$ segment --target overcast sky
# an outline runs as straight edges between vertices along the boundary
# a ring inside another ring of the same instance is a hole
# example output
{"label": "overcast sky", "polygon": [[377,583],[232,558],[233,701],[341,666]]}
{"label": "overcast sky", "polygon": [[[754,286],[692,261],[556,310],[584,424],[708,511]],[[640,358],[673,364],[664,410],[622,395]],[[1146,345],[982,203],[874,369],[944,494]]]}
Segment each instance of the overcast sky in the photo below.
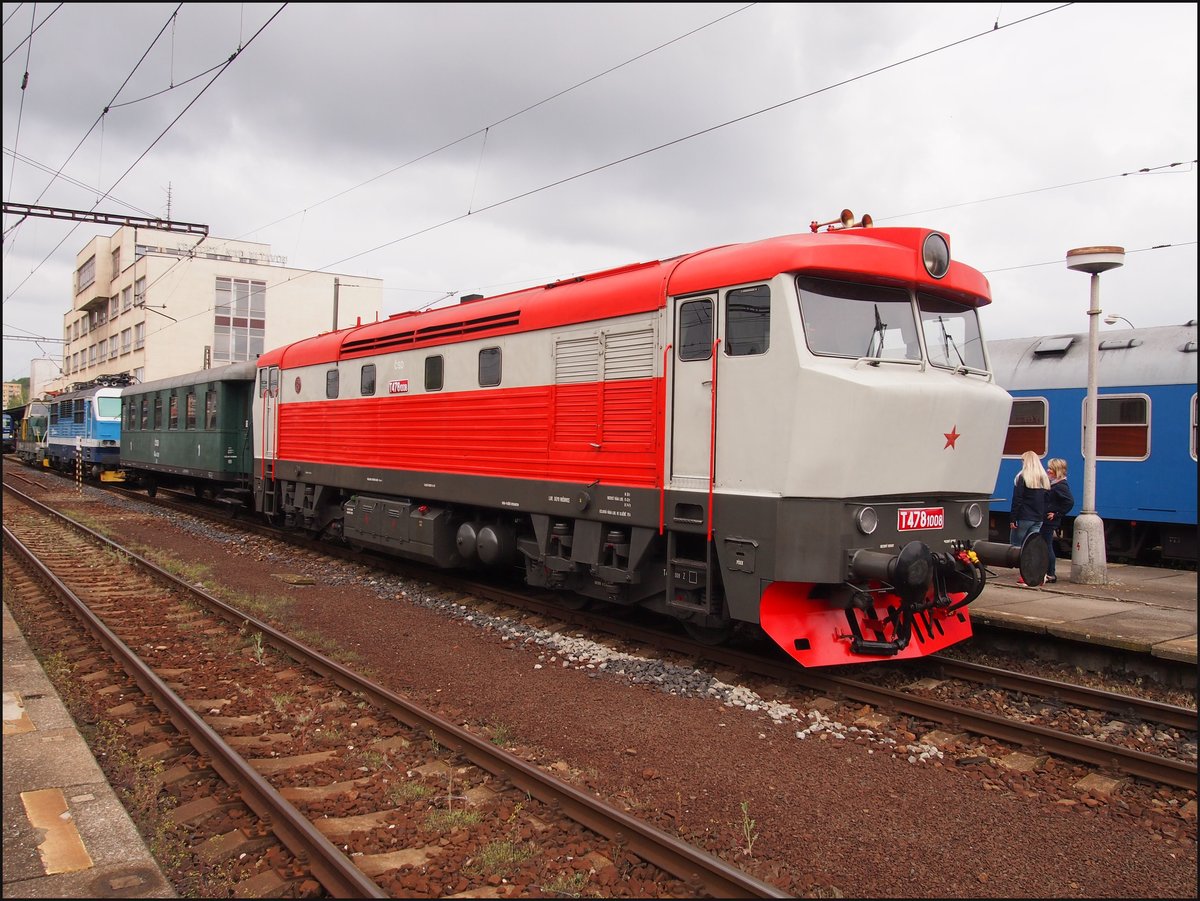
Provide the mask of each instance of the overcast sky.
{"label": "overcast sky", "polygon": [[[715,246],[799,232],[848,208],[878,224],[936,228],[950,235],[954,256],[987,274],[995,301],[980,314],[988,339],[1087,331],[1088,279],[1063,263],[1067,249],[1100,244],[1126,247],[1125,267],[1102,276],[1101,306],[1141,326],[1181,323],[1197,315],[1197,4],[401,4],[113,4],[3,3],[3,201],[203,223],[212,237],[264,242],[293,267],[380,278],[385,285],[383,315],[439,303],[449,292],[493,294],[578,274]],[[74,258],[91,238],[116,227],[3,216],[4,380],[28,375],[30,358],[61,353],[61,343],[11,340],[19,335],[61,338],[63,314],[70,309]]]}

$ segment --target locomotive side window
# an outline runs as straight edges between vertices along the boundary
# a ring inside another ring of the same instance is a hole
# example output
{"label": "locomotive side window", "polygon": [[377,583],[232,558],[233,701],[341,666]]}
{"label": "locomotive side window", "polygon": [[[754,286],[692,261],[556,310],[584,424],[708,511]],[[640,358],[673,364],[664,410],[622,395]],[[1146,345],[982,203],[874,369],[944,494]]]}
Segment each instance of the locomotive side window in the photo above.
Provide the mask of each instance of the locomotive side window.
{"label": "locomotive side window", "polygon": [[217,397],[216,392],[212,390],[205,391],[205,429],[212,430],[216,428],[217,422]]}
{"label": "locomotive side window", "polygon": [[921,359],[920,343],[909,294],[904,290],[805,277],[797,278],[804,329],[808,347],[814,354],[855,358],[903,359],[917,361]]}
{"label": "locomotive side window", "polygon": [[442,355],[429,356],[425,358],[425,370],[424,383],[426,391],[437,391],[442,389],[444,377],[444,364]]}
{"label": "locomotive side window", "polygon": [[1040,398],[1036,399],[1014,399],[1010,414],[1009,425],[1005,440],[1003,451],[1004,456],[1019,457],[1025,452],[1031,450],[1043,457],[1047,451],[1047,400]]}
{"label": "locomotive side window", "polygon": [[753,287],[733,290],[726,295],[725,353],[729,356],[756,355],[765,353],[769,347],[770,333],[770,289],[766,284]]}
{"label": "locomotive side window", "polygon": [[501,382],[502,364],[502,356],[501,349],[497,347],[484,348],[479,351],[478,372],[478,382],[480,387],[498,386]]}
{"label": "locomotive side window", "polygon": [[177,430],[179,427],[179,413],[178,396],[172,393],[169,398],[168,427],[169,430]]}
{"label": "locomotive side window", "polygon": [[81,424],[85,422],[85,414],[87,401],[83,399],[78,399],[72,403],[74,403],[74,408],[73,421],[76,423]]}
{"label": "locomotive side window", "polygon": [[712,354],[713,336],[713,303],[711,298],[683,303],[679,309],[679,324],[678,349],[679,359],[685,361],[710,359]]}
{"label": "locomotive side window", "polygon": [[259,370],[259,397],[265,397],[268,390],[268,370],[264,368]]}
{"label": "locomotive side window", "polygon": [[1145,459],[1149,453],[1149,399],[1144,396],[1126,396],[1118,397],[1109,396],[1097,398],[1096,458]]}
{"label": "locomotive side window", "polygon": [[329,369],[326,375],[326,397],[329,399],[335,399],[339,396],[340,388],[340,375],[338,369]]}
{"label": "locomotive side window", "polygon": [[185,397],[185,429],[193,431],[196,427],[196,397],[194,393],[189,391]]}
{"label": "locomotive side window", "polygon": [[374,396],[376,388],[376,368],[375,364],[366,364],[361,367],[360,374],[360,394],[363,396]]}

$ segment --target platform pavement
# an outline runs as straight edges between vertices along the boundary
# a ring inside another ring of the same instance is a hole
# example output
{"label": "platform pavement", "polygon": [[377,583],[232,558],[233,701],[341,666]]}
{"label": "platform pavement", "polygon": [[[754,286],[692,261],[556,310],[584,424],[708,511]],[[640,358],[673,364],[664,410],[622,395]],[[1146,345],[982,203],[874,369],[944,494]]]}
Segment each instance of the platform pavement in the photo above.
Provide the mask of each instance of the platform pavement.
{"label": "platform pavement", "polygon": [[3,606],[3,898],[125,898],[178,897],[157,865],[11,615],[7,605]]}
{"label": "platform pavement", "polygon": [[1107,585],[1072,584],[1070,559],[1058,560],[1058,581],[1035,589],[1017,584],[1017,570],[1005,570],[992,573],[983,592],[970,606],[972,620],[986,626],[1045,634],[1054,637],[1148,654],[1171,661],[1197,664],[1197,572],[1116,564],[1107,564]]}

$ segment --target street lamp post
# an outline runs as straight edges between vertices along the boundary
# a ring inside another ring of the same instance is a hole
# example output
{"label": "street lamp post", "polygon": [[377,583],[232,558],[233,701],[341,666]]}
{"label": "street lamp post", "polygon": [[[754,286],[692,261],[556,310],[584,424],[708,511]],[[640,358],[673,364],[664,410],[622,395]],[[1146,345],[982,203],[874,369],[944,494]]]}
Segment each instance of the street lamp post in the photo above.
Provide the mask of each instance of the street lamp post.
{"label": "street lamp post", "polygon": [[1074,521],[1071,582],[1084,584],[1107,584],[1106,552],[1103,521],[1095,509],[1097,403],[1099,308],[1099,273],[1123,266],[1124,249],[1116,246],[1094,246],[1068,250],[1066,258],[1068,268],[1089,273],[1091,277],[1091,294],[1089,311],[1088,384],[1084,418],[1084,493],[1081,513]]}

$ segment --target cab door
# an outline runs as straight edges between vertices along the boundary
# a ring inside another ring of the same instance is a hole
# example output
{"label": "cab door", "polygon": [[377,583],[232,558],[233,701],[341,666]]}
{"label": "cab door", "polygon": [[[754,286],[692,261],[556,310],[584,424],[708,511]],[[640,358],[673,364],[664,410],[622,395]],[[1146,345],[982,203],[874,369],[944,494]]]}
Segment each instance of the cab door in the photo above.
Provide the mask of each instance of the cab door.
{"label": "cab door", "polygon": [[261,432],[259,454],[261,461],[260,478],[269,479],[274,478],[274,463],[277,458],[277,425],[280,377],[279,366],[271,366],[259,369],[259,383],[258,392],[259,396]]}
{"label": "cab door", "polygon": [[713,456],[717,347],[717,295],[676,298],[673,303],[675,320],[671,409],[670,458],[668,462],[670,488],[708,491],[711,484]]}

